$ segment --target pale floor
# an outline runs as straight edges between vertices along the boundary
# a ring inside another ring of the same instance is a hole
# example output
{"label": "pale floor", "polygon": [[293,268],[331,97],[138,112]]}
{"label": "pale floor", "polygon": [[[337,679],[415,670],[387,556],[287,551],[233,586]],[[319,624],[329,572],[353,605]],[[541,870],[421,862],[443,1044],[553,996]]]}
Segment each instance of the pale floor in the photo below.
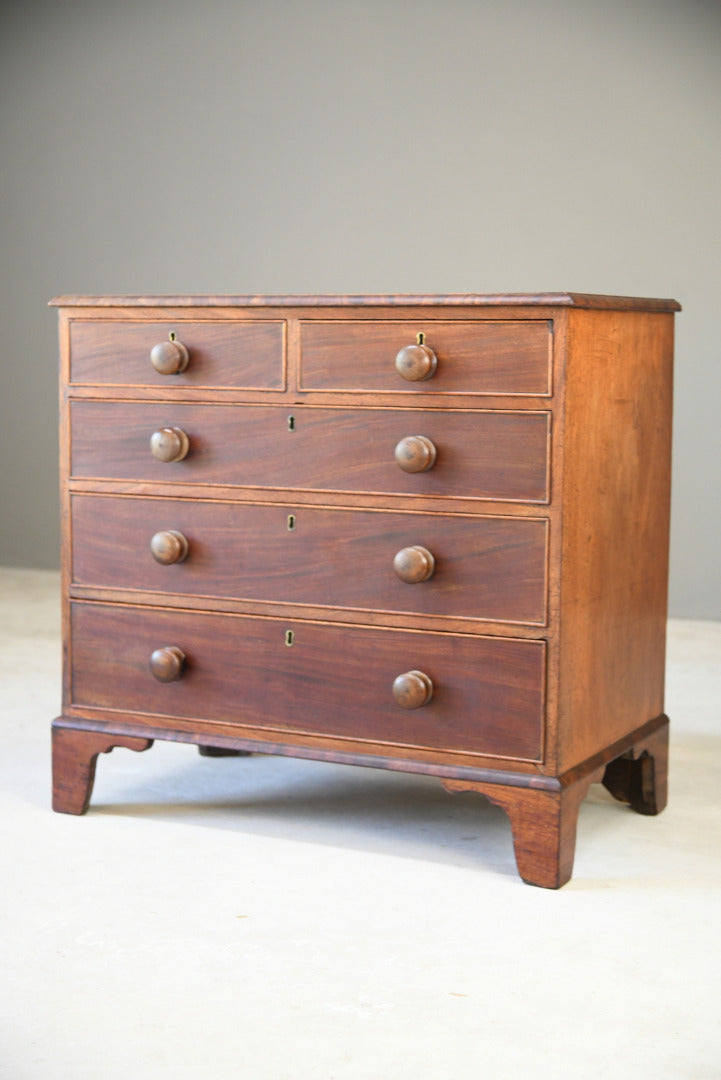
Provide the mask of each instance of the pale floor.
{"label": "pale floor", "polygon": [[144,755],[121,750],[100,757],[92,808],[83,819],[50,812],[49,723],[59,709],[58,577],[51,573],[0,569],[0,666],[2,717],[0,1076],[9,1080],[156,1080],[192,1078],[262,1080],[517,1080],[524,1077],[705,1080],[721,1077],[720,983],[721,847],[721,624],[680,621],[670,623],[667,706],[672,722],[670,802],[659,818],[638,817],[595,786],[581,809],[574,879],[558,893],[525,886],[516,875],[507,818],[480,798],[448,795],[431,779],[279,758],[205,759],[190,747],[159,742]]}

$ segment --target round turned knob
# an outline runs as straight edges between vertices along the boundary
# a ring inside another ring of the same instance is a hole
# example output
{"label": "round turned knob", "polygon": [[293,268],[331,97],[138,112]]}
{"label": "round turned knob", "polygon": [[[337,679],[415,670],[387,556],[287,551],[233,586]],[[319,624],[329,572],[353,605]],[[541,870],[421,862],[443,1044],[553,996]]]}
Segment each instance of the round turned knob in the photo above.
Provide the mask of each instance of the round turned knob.
{"label": "round turned knob", "polygon": [[437,365],[437,358],[432,349],[425,345],[417,344],[404,347],[396,354],[395,366],[399,375],[408,381],[423,381],[432,377],[435,373]]}
{"label": "round turned knob", "polygon": [[153,347],[150,354],[150,361],[155,370],[163,375],[169,375],[179,373],[185,370],[189,361],[189,354],[187,348],[180,342],[176,340],[170,340],[160,343]]}
{"label": "round turned knob", "polygon": [[164,427],[153,433],[150,442],[151,454],[159,461],[168,463],[183,460],[189,451],[189,437],[178,427]]}
{"label": "round turned knob", "polygon": [[393,682],[393,694],[397,704],[406,709],[412,709],[421,707],[429,703],[433,695],[433,683],[429,676],[418,670],[412,670],[398,676]]}
{"label": "round turned knob", "polygon": [[431,578],[435,569],[435,561],[433,555],[424,547],[417,545],[402,549],[395,556],[393,560],[393,568],[398,577],[403,581],[410,584],[423,582]]}
{"label": "round turned knob", "polygon": [[180,532],[176,530],[166,530],[156,533],[152,538],[150,544],[151,553],[157,562],[164,565],[169,565],[184,561],[188,555],[189,547],[187,538]]}
{"label": "round turned knob", "polygon": [[150,670],[155,679],[161,682],[169,682],[179,680],[184,672],[185,655],[181,649],[176,646],[168,646],[154,650],[150,659]]}
{"label": "round turned knob", "polygon": [[436,448],[430,439],[421,435],[414,435],[402,439],[395,448],[395,460],[402,470],[409,473],[417,473],[430,470],[436,462]]}

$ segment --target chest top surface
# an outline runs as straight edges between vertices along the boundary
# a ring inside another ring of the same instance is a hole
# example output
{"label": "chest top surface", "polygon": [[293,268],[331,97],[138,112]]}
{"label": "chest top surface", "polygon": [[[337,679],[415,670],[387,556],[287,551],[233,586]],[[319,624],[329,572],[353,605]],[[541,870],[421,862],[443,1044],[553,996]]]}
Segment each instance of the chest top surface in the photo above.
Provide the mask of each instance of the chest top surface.
{"label": "chest top surface", "polygon": [[114,307],[270,307],[406,306],[451,307],[545,306],[616,310],[681,311],[681,305],[675,300],[561,292],[542,293],[444,294],[361,294],[277,295],[111,295],[101,296],[73,294],[59,296],[50,301],[52,306],[63,307],[89,306],[101,308]]}

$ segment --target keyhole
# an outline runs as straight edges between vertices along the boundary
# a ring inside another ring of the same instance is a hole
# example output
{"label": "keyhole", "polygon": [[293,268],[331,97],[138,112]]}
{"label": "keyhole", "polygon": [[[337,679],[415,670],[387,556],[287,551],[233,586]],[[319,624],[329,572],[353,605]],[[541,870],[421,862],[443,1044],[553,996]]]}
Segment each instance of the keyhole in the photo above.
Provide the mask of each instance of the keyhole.
{"label": "keyhole", "polygon": [[288,431],[295,431],[295,418],[293,415],[289,415],[287,419],[287,423]]}
{"label": "keyhole", "polygon": [[170,331],[169,334],[169,340],[173,343],[176,339],[176,332],[174,331]]}
{"label": "keyhole", "polygon": [[424,345],[425,343],[425,333],[420,331],[417,335],[417,345]]}
{"label": "keyhole", "polygon": [[287,527],[288,531],[294,531],[296,524],[296,520],[295,515],[291,514],[287,518]]}
{"label": "keyhole", "polygon": [[285,645],[289,647],[293,646],[294,642],[294,632],[291,630],[287,630],[285,634]]}

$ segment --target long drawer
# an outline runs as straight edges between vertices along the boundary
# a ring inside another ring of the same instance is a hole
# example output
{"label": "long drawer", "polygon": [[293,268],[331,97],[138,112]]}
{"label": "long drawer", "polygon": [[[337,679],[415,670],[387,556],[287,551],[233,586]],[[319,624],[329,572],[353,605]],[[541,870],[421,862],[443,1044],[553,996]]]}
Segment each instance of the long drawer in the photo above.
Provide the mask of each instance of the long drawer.
{"label": "long drawer", "polygon": [[[195,388],[226,387],[237,389],[282,390],[285,385],[286,337],[284,321],[186,322],[181,320],[165,322],[119,322],[105,320],[71,320],[70,325],[70,381],[74,384]],[[160,374],[151,363],[151,353],[155,346],[168,341],[171,334],[186,348],[188,355],[187,367],[178,373]]]}
{"label": "long drawer", "polygon": [[[335,408],[300,407],[294,413],[279,407],[107,402],[80,400],[71,402],[71,469],[72,477],[289,489],[508,500],[542,503],[548,501],[550,417],[548,412]],[[400,467],[395,456],[398,445],[421,435],[436,451],[435,463],[427,471],[407,472]],[[149,450],[152,434],[172,427],[187,436],[189,449],[181,461],[157,461]]]}
{"label": "long drawer", "polygon": [[[318,508],[294,505],[269,505],[162,498],[118,497],[72,495],[72,581],[78,585],[301,604],[338,608],[505,621],[542,625],[545,621],[547,522],[538,519]],[[151,541],[160,546],[162,555],[183,561],[159,563],[151,552]],[[425,566],[420,548],[431,556],[430,575],[425,581],[418,572]],[[181,540],[170,538],[170,557],[166,553],[168,532],[179,533]]]}
{"label": "long drawer", "polygon": [[[545,395],[550,394],[551,349],[552,337],[547,320],[469,322],[421,320],[415,322],[381,321],[309,321],[301,324],[301,390],[324,391],[435,394],[451,393],[474,394]],[[395,358],[400,350],[416,343],[422,333],[423,342],[437,358],[437,368],[431,376],[421,381],[407,381],[396,371]]]}
{"label": "long drawer", "polygon": [[[194,718],[277,732],[289,731],[389,745],[421,747],[535,761],[541,759],[544,706],[545,646],[543,642],[336,625],[246,616],[216,615],[92,603],[72,604],[71,693],[73,707],[119,711],[136,717]],[[430,681],[433,695],[426,705],[410,709],[399,706],[392,690],[398,675],[419,671]],[[186,657],[182,675],[177,681],[158,682],[148,667],[154,650],[176,648]]]}

